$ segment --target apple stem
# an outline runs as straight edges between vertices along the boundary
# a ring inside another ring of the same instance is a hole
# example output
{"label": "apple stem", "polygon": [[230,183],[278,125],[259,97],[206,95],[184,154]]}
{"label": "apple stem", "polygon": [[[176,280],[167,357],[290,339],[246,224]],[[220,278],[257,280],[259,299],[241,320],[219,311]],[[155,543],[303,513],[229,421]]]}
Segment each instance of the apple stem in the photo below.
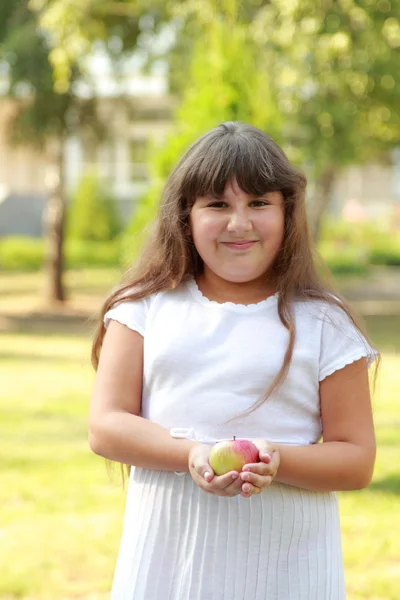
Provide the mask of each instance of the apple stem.
{"label": "apple stem", "polygon": [[236,436],[234,434],[233,439],[234,442],[236,440]]}

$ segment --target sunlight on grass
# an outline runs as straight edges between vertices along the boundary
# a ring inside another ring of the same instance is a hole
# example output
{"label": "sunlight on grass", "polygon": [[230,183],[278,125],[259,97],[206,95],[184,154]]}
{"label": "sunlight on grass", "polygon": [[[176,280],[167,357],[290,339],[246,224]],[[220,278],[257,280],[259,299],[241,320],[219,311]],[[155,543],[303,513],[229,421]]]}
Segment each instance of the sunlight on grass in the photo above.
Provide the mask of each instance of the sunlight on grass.
{"label": "sunlight on grass", "polygon": [[0,598],[33,598],[43,600],[71,598],[100,599],[109,589],[118,545],[123,513],[124,493],[118,481],[110,482],[103,461],[90,453],[87,443],[87,407],[93,375],[89,362],[90,340],[83,337],[65,338],[58,336],[42,339],[38,336],[5,334],[0,339],[3,356],[0,371],[0,423],[2,470],[0,493],[1,517],[0,544]]}
{"label": "sunlight on grass", "polygon": [[[39,331],[0,332],[0,452],[2,459],[0,494],[0,600],[108,600],[122,525],[125,497],[118,475],[111,482],[103,460],[91,454],[87,442],[87,413],[93,374],[89,359],[91,338],[88,328],[70,328],[63,334],[56,327],[42,335]],[[340,501],[348,600],[400,600],[400,514],[400,449],[399,438],[400,354],[384,353],[380,378],[373,403],[378,443],[378,452],[375,475],[371,487],[360,492],[346,492],[339,495]],[[380,331],[385,347],[390,348],[396,334],[397,316]],[[90,286],[81,272],[73,284],[90,294]],[[97,271],[95,285],[102,285],[105,274]]]}
{"label": "sunlight on grass", "polygon": [[398,406],[400,383],[398,376],[400,365],[400,355],[384,355],[376,395],[373,402],[378,448],[375,472],[371,486],[365,490],[339,494],[340,502],[345,565],[349,600],[398,600],[400,596],[400,537],[393,532],[400,531],[400,513],[399,509],[400,487],[400,476],[398,468],[400,461],[400,449],[399,438],[400,412]]}
{"label": "sunlight on grass", "polygon": [[[117,269],[108,268],[89,269],[69,270],[65,272],[65,283],[71,294],[75,294],[85,292],[92,294],[98,293],[103,294],[113,285],[119,280],[121,272]],[[24,295],[37,294],[41,292],[44,286],[45,276],[42,272],[35,273],[1,272],[2,292],[2,296],[10,295],[14,295],[20,298]]]}

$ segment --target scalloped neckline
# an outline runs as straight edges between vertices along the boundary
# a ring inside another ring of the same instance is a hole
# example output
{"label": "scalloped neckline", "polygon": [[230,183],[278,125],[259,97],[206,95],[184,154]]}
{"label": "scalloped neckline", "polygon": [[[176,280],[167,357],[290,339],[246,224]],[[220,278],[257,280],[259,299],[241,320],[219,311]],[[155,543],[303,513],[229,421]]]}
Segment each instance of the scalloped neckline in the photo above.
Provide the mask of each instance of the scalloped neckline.
{"label": "scalloped neckline", "polygon": [[226,309],[234,310],[237,312],[253,312],[269,306],[275,306],[278,299],[278,292],[256,303],[246,305],[232,302],[220,302],[206,298],[200,290],[197,283],[193,277],[186,283],[193,297],[204,305]]}

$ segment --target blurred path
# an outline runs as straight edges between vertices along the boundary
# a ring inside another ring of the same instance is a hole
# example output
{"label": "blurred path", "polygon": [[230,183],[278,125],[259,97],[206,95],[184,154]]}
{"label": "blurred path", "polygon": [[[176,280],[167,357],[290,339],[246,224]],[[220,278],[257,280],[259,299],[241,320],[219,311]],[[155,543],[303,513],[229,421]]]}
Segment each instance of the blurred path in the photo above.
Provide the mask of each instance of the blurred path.
{"label": "blurred path", "polygon": [[371,274],[366,277],[348,277],[341,279],[338,283],[339,289],[344,296],[354,307],[359,312],[364,315],[400,315],[400,268],[386,268],[380,267],[371,270]]}

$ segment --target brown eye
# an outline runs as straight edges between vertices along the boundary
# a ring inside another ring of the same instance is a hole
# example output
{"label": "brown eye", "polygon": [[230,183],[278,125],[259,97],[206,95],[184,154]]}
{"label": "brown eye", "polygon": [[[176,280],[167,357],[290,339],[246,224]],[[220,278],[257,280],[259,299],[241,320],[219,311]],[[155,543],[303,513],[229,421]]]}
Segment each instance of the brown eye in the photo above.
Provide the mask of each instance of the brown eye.
{"label": "brown eye", "polygon": [[223,208],[226,206],[227,206],[225,202],[221,201],[215,201],[207,204],[207,207],[216,208]]}
{"label": "brown eye", "polygon": [[262,200],[255,200],[250,203],[251,206],[258,207],[268,206],[270,204],[268,201]]}

